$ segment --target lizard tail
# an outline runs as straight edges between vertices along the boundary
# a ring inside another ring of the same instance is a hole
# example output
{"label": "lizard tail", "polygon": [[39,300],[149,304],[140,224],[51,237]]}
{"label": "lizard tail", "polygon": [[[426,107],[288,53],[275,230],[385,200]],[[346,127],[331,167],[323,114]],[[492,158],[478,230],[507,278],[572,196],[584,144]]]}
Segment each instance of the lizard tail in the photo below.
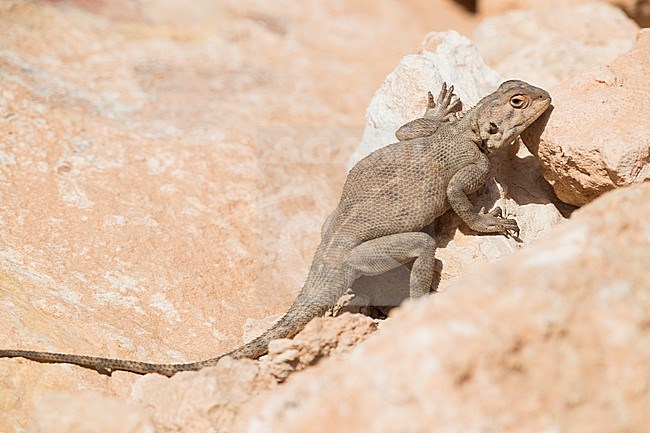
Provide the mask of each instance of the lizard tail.
{"label": "lizard tail", "polygon": [[268,352],[268,345],[272,340],[284,338],[292,338],[308,324],[313,318],[322,316],[331,305],[321,305],[316,302],[311,304],[301,303],[299,297],[284,315],[270,328],[261,335],[248,343],[224,355],[238,359],[243,358],[258,358]]}
{"label": "lizard tail", "polygon": [[171,364],[160,364],[118,359],[26,350],[0,350],[0,358],[8,358],[21,357],[26,359],[43,363],[65,363],[77,365],[95,370],[102,374],[111,375],[114,370],[126,371],[141,374],[156,373],[170,377],[181,371],[196,371],[202,368],[216,365],[219,359],[225,356],[236,358],[257,358],[268,352],[268,345],[271,340],[282,338],[291,338],[304,328],[311,319],[323,315],[327,309],[333,305],[340,295],[339,288],[320,290],[317,296],[305,286],[285,315],[273,326],[261,335],[250,342],[232,351],[218,357],[191,363]]}
{"label": "lizard tail", "polygon": [[141,374],[156,373],[170,377],[176,373],[183,371],[195,371],[202,368],[216,365],[219,359],[225,356],[230,356],[234,358],[257,358],[267,353],[269,342],[274,339],[283,338],[290,338],[297,334],[312,318],[323,315],[328,306],[310,305],[298,305],[295,301],[291,308],[276,324],[261,335],[250,342],[232,351],[218,357],[197,362],[178,364],[160,364],[118,359],[37,351],[19,350],[0,350],[0,358],[12,358],[19,357],[43,363],[65,363],[77,365],[95,370],[102,374],[111,375],[113,371],[126,371]]}
{"label": "lizard tail", "polygon": [[183,364],[158,364],[117,359],[47,352],[20,350],[0,350],[0,358],[10,358],[21,357],[26,359],[43,363],[65,363],[77,365],[95,370],[102,374],[111,375],[113,371],[121,370],[140,374],[157,373],[167,376],[171,376],[177,372],[187,370],[197,370],[201,368],[200,366],[191,367],[199,363]]}
{"label": "lizard tail", "polygon": [[141,374],[156,373],[170,377],[175,374],[182,371],[195,371],[205,367],[214,366],[222,357],[229,356],[235,358],[258,358],[268,352],[268,345],[271,340],[281,338],[291,338],[305,326],[312,318],[322,315],[321,309],[311,308],[302,308],[296,309],[294,304],[291,309],[273,326],[261,335],[250,342],[232,351],[218,357],[192,363],[172,364],[160,364],[118,359],[48,352],[21,350],[0,350],[0,358],[12,358],[19,357],[43,363],[65,363],[77,365],[95,370],[101,374],[111,375],[113,371],[126,371]]}

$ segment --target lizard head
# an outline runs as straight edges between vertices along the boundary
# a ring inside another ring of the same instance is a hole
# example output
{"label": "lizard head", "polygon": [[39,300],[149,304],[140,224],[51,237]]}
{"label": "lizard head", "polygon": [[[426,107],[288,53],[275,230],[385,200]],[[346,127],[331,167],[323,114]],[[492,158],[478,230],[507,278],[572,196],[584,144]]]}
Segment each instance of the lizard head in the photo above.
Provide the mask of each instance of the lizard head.
{"label": "lizard head", "polygon": [[513,143],[516,138],[550,106],[551,96],[544,90],[519,80],[511,80],[502,83],[496,91],[482,99],[472,111],[474,122],[473,128],[480,138],[479,146],[484,153],[492,153]]}

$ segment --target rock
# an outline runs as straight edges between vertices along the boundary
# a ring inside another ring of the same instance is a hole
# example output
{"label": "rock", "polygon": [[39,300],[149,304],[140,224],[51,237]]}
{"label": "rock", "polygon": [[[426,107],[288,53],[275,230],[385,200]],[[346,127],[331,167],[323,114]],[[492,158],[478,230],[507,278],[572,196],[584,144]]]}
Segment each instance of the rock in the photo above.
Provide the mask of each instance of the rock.
{"label": "rock", "polygon": [[261,369],[274,377],[278,382],[282,382],[291,374],[315,364],[323,358],[336,357],[346,353],[377,330],[377,323],[366,315],[345,313],[335,319],[331,317],[323,317],[312,320],[294,339],[273,340],[269,346],[269,355],[261,363]]}
{"label": "rock", "polygon": [[647,271],[650,228],[646,222],[650,207],[650,182],[613,191],[575,213],[570,221],[550,231],[536,245],[496,263],[476,266],[441,295],[401,307],[380,332],[353,350],[345,361],[326,360],[283,385],[271,394],[258,396],[242,413],[233,432],[376,432],[461,431],[465,432],[580,431],[594,432],[645,431],[650,411],[650,275]]}
{"label": "rock", "polygon": [[66,393],[53,393],[40,400],[35,409],[33,432],[107,432],[168,433],[177,432],[192,433],[229,432],[239,413],[253,396],[263,391],[271,392],[290,375],[315,364],[323,358],[343,360],[345,354],[377,330],[377,322],[366,316],[346,313],[337,318],[325,317],[314,320],[292,340],[286,339],[273,341],[268,355],[259,363],[255,360],[223,358],[216,366],[203,369],[198,372],[183,372],[168,378],[158,375],[147,375],[136,380],[126,402],[89,392],[78,395]]}
{"label": "rock", "polygon": [[[430,24],[429,17],[452,23],[445,11],[420,0],[375,2],[307,2],[300,9],[288,0],[269,2],[149,0],[145,2],[68,0],[62,2],[0,1],[0,269],[0,346],[167,362],[191,361],[215,356],[239,345],[246,330],[285,309],[302,283],[325,216],[334,206],[344,179],[344,159],[357,143],[359,117],[377,83]],[[277,382],[296,372],[283,387],[320,368],[324,354],[342,364],[342,353],[372,333],[375,322],[358,316],[317,321],[294,341],[275,342],[266,362],[224,360],[212,368],[168,378],[117,372],[109,377],[76,366],[40,364],[19,359],[0,359],[0,431],[118,431],[195,432],[229,431],[255,393],[274,393]],[[500,156],[486,190],[476,198],[477,206],[500,204],[521,222],[526,244],[564,218],[535,161],[522,147]],[[499,237],[465,236],[452,214],[437,225],[443,289],[467,269],[518,250],[519,243]],[[476,51],[456,35],[456,46],[433,35],[424,47],[472,67],[442,78],[485,74],[493,87],[458,89],[468,104],[495,87],[499,78],[485,66],[473,69]],[[392,369],[369,372],[356,354],[361,373],[372,375],[374,398],[399,396],[399,404],[410,399],[393,392]],[[481,334],[481,342],[510,349],[510,333],[519,329],[503,316],[503,334]],[[426,356],[404,369],[401,345],[384,346],[396,359],[402,378],[429,366]],[[426,93],[411,89],[421,106],[406,100],[395,106],[407,116],[421,114]],[[396,333],[423,340],[438,330],[413,328]],[[487,301],[502,299],[491,292],[469,311],[482,311]],[[382,297],[374,302],[393,306],[401,300]],[[459,336],[458,327],[450,326],[448,343]],[[378,280],[368,280],[364,287],[374,289]],[[285,415],[296,413],[289,403]],[[519,397],[529,390],[517,387]],[[544,287],[533,294],[544,297]]]}
{"label": "rock", "polygon": [[603,2],[563,6],[545,2],[536,2],[541,5],[535,9],[511,11],[498,16],[488,17],[475,29],[474,42],[488,64],[505,77],[522,79],[536,85],[547,88],[567,79],[595,64],[609,61],[630,49],[634,42],[639,27],[619,9]]}
{"label": "rock", "polygon": [[[399,126],[423,114],[426,103],[426,92],[430,90],[436,95],[443,81],[455,86],[456,92],[468,109],[482,97],[495,90],[502,81],[496,73],[486,66],[476,49],[468,39],[452,31],[441,33],[430,33],[425,39],[419,53],[405,56],[395,70],[389,74],[373,97],[366,114],[366,127],[360,144],[348,163],[349,168],[360,159],[374,150],[396,141],[395,132]],[[496,205],[501,206],[507,215],[515,216],[522,230],[521,238],[526,242],[532,241],[547,228],[563,220],[570,210],[562,206],[542,176],[539,164],[526,149],[515,146],[508,152],[503,152],[492,157],[493,165],[486,188],[474,196],[477,210],[481,207],[491,208]],[[501,236],[482,236],[468,235],[466,227],[452,212],[437,220],[431,229],[439,245],[436,256],[442,263],[441,280],[437,287],[442,291],[455,278],[481,261],[494,260],[515,251],[522,246],[515,241]],[[355,293],[368,300],[369,305],[388,308],[398,305],[408,297],[409,271],[403,267],[378,277],[363,277],[354,284]]]}
{"label": "rock", "polygon": [[533,151],[541,161],[545,177],[553,186],[559,198],[568,203],[579,206],[585,204],[611,189],[650,179],[650,131],[647,120],[650,116],[650,30],[644,29],[640,33],[633,49],[607,64],[598,65],[551,90],[554,107],[541,138],[535,139],[536,131],[530,130],[525,136]]}
{"label": "rock", "polygon": [[645,28],[650,27],[650,1],[646,0],[616,0],[618,5],[622,7],[630,17],[634,19],[641,27]]}
{"label": "rock", "polygon": [[188,433],[215,433],[228,431],[242,406],[246,402],[255,394],[272,387],[275,383],[268,375],[261,373],[257,362],[252,360],[233,360],[225,357],[216,366],[203,369],[198,372],[185,372],[175,375],[169,379],[158,375],[148,375],[135,382],[130,398],[132,403],[149,411],[157,433],[183,432]]}
{"label": "rock", "polygon": [[[368,100],[387,71],[431,28],[428,16],[445,23],[448,10],[420,13],[420,0],[373,2],[309,2],[298,8],[289,0],[271,2],[147,0],[52,1],[4,0],[0,2],[0,332],[0,347],[48,350],[158,362],[193,361],[216,356],[240,345],[247,319],[273,316],[286,310],[303,282],[325,218],[335,205],[345,177],[345,159],[356,146]],[[88,389],[123,400],[139,376],[117,372],[110,378],[77,366],[40,364],[19,359],[0,359],[0,432],[23,432],[35,416],[34,401],[40,394]],[[453,13],[470,31],[477,19]]]}
{"label": "rock", "polygon": [[30,433],[156,433],[153,423],[145,410],[138,408],[131,404],[114,399],[105,397],[93,391],[83,391],[75,393],[52,393],[40,398],[36,405],[34,424],[30,428]]}
{"label": "rock", "polygon": [[251,360],[234,360],[226,357],[214,367],[203,369],[197,373],[186,372],[175,375],[170,379],[157,375],[148,375],[135,382],[129,399],[132,404],[148,411],[158,433],[171,432],[197,433],[222,432],[229,431],[239,412],[253,396],[263,391],[274,391],[277,382],[282,382],[291,374],[316,363],[322,358],[332,356],[339,359],[354,346],[376,330],[376,323],[368,316],[345,314],[335,319],[331,317],[315,319],[292,340],[275,340],[270,347],[270,354],[259,363]]}
{"label": "rock", "polygon": [[[483,14],[490,15],[502,13],[514,9],[533,9],[543,7],[550,7],[554,8],[585,3],[593,3],[593,0],[546,0],[542,2],[537,0],[478,0],[478,10]],[[650,1],[646,0],[606,0],[608,3],[621,8],[642,27],[648,27],[650,24]]]}
{"label": "rock", "polygon": [[437,95],[443,81],[455,86],[455,92],[466,107],[471,107],[482,97],[494,90],[501,82],[499,75],[487,66],[470,40],[454,31],[448,31],[439,33],[433,32],[426,36],[418,53],[404,56],[396,69],[387,76],[373,97],[366,112],[366,125],[360,144],[348,162],[348,170],[361,159],[373,151],[386,145],[397,141],[395,131],[406,122],[422,116],[426,107],[428,90]]}

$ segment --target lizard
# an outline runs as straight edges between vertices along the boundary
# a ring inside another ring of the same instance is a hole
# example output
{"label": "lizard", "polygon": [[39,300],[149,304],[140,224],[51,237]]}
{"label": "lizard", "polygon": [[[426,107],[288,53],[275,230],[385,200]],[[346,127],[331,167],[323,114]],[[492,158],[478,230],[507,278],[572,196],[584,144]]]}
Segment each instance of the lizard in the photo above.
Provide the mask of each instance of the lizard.
{"label": "lizard", "polygon": [[268,330],[247,344],[218,357],[191,363],[163,364],[68,354],[19,350],[0,350],[0,357],[20,357],[39,362],[76,364],[109,375],[117,369],[141,374],[154,373],[171,376],[178,372],[195,370],[214,365],[224,356],[235,358],[258,358],[267,353],[270,340],[293,337],[313,318],[323,315],[359,276],[380,274],[412,261],[409,285],[409,298],[417,299],[429,294],[433,282],[436,242],[431,236],[421,230],[451,208],[469,228],[478,233],[507,235],[520,232],[516,220],[502,217],[498,207],[492,212],[476,211],[468,197],[485,183],[490,165],[488,156],[509,145],[550,106],[551,98],[546,91],[522,81],[510,80],[501,84],[496,91],[483,98],[461,118],[449,115],[457,111],[452,100],[453,91],[442,90],[438,110],[432,112],[430,96],[425,118],[430,126],[406,138],[376,150],[358,162],[348,173],[338,205],[322,227],[321,238],[303,287],[285,314]]}

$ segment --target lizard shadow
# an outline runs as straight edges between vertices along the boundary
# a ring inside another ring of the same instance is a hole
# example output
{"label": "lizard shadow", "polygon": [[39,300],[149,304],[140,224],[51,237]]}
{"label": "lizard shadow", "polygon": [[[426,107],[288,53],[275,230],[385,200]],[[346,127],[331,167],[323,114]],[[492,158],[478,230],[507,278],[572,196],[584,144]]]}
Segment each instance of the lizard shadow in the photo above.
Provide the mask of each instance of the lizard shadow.
{"label": "lizard shadow", "polygon": [[[339,312],[360,312],[375,318],[385,318],[393,308],[397,307],[410,297],[410,273],[414,259],[383,274],[374,276],[362,276],[355,281],[350,289],[355,297]],[[456,222],[455,215],[452,211],[448,211],[431,224],[422,230],[434,238],[436,242],[437,248],[444,248],[453,238],[453,234],[457,226],[462,223],[459,218]],[[443,262],[436,258],[435,263],[435,272],[432,284],[432,295],[440,287]]]}

